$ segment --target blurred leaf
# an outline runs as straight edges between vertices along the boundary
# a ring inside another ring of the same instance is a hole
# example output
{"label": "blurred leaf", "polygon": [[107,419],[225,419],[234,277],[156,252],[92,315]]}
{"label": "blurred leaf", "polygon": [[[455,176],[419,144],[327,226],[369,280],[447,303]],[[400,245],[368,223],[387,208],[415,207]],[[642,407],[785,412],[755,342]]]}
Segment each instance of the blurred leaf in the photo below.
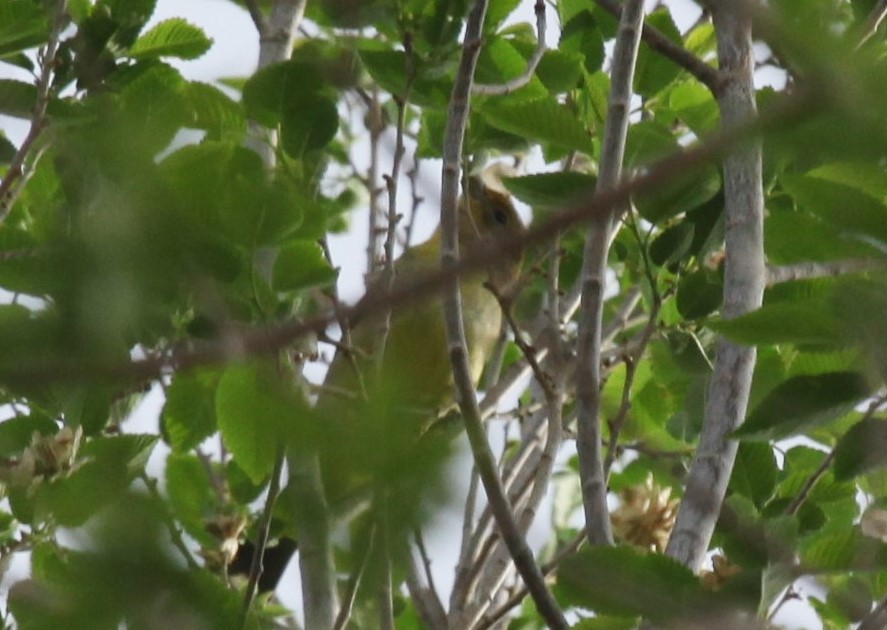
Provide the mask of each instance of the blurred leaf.
{"label": "blurred leaf", "polygon": [[772,264],[789,264],[810,261],[828,261],[882,255],[879,250],[853,234],[836,233],[834,227],[806,213],[792,212],[773,213],[765,219],[765,244],[768,261]]}
{"label": "blurred leaf", "polygon": [[0,56],[4,56],[42,44],[48,35],[49,31],[49,21],[45,10],[35,3],[17,0],[0,0]]}
{"label": "blurred leaf", "polygon": [[771,391],[751,413],[744,425],[735,432],[736,436],[755,439],[771,439],[784,437],[798,432],[801,428],[830,421],[845,413],[871,393],[870,387],[864,377],[856,372],[838,372],[809,376],[799,376],[788,379]]}
{"label": "blurred leaf", "polygon": [[856,424],[840,439],[835,447],[835,455],[834,472],[836,480],[847,480],[875,469],[887,466],[887,422],[885,418],[873,417],[864,420]]}
{"label": "blurred leaf", "polygon": [[699,172],[689,173],[673,179],[669,185],[664,186],[655,193],[639,196],[636,200],[638,211],[643,218],[653,223],[657,223],[690,211],[699,207],[715,198],[721,188],[721,181],[720,174],[716,168],[708,167]]}
{"label": "blurred leaf", "polygon": [[189,125],[208,131],[211,139],[222,139],[227,134],[234,134],[234,139],[239,141],[246,129],[246,119],[243,113],[241,105],[230,98],[223,92],[210,84],[192,81],[185,86],[185,97],[194,117]]}
{"label": "blurred leaf", "polygon": [[215,493],[206,468],[194,454],[172,454],[166,460],[166,488],[171,508],[187,533],[202,545],[211,546],[218,543],[207,530],[206,524],[217,515],[219,499]]}
{"label": "blurred leaf", "polygon": [[692,320],[708,316],[720,307],[723,297],[723,282],[720,274],[707,269],[702,269],[682,277],[678,285],[676,297],[678,311],[685,319]]}
{"label": "blurred leaf", "polygon": [[320,149],[329,143],[335,136],[339,127],[339,119],[336,101],[324,95],[314,94],[295,99],[288,103],[281,120],[281,145],[292,158],[300,158],[307,152]]}
{"label": "blurred leaf", "polygon": [[717,609],[717,598],[710,592],[705,590],[691,571],[670,558],[656,554],[645,554],[626,546],[620,547],[599,546],[583,549],[563,562],[558,572],[558,588],[568,597],[571,604],[609,615],[626,616],[643,616],[655,622],[676,621],[687,621],[697,616],[701,618]]}
{"label": "blurred leaf", "polygon": [[143,58],[175,57],[188,60],[195,59],[201,56],[211,47],[213,42],[199,27],[195,26],[180,18],[172,18],[159,23],[138,38],[129,49],[128,56],[138,59]]}
{"label": "blurred leaf", "polygon": [[267,66],[254,74],[243,87],[243,102],[247,115],[267,127],[274,128],[281,122],[293,105],[321,92],[326,86],[318,70],[311,64],[294,61],[288,61]]}
{"label": "blurred leaf", "polygon": [[253,482],[257,483],[270,474],[277,456],[284,443],[285,427],[291,423],[298,406],[298,401],[273,366],[266,363],[232,364],[225,371],[218,385],[215,401],[218,426],[227,447],[234,456],[238,464]]}
{"label": "blurred leaf", "polygon": [[[486,41],[479,54],[475,78],[476,83],[499,85],[521,76],[526,70],[528,61],[519,51],[512,42],[501,37],[494,36]],[[510,95],[510,100],[545,97],[547,93],[536,77],[531,77],[530,82]]]}
{"label": "blurred leaf", "polygon": [[272,274],[272,285],[276,291],[294,291],[312,287],[328,285],[335,281],[337,275],[335,270],[331,268],[320,247],[315,241],[291,241],[279,251],[274,266]]}
{"label": "blurred leaf", "polygon": [[690,248],[694,234],[694,225],[688,221],[681,221],[661,232],[651,243],[649,247],[649,253],[651,261],[658,266],[663,267],[681,261]]}
{"label": "blurred leaf", "polygon": [[59,430],[56,422],[43,415],[32,413],[32,414],[12,417],[0,422],[0,457],[6,457],[20,452],[31,444],[34,435],[53,435]]}
{"label": "blurred leaf", "polygon": [[37,98],[37,88],[32,84],[10,79],[0,79],[0,114],[4,114],[9,116],[26,119],[31,119]]}
{"label": "blurred leaf", "polygon": [[504,178],[503,183],[510,193],[536,210],[548,211],[562,209],[583,199],[589,199],[593,196],[597,179],[593,176],[571,171],[532,174],[524,176]]}
{"label": "blurred leaf", "polygon": [[685,123],[690,130],[699,137],[718,128],[720,121],[718,106],[711,92],[706,86],[694,81],[687,81],[676,85],[669,93],[669,106],[678,118]]}
{"label": "blurred leaf", "polygon": [[831,314],[821,299],[797,300],[767,304],[757,310],[734,319],[726,320],[720,319],[708,323],[713,329],[740,343],[753,344],[788,343],[813,344],[832,344],[839,343],[843,337],[842,322]]}

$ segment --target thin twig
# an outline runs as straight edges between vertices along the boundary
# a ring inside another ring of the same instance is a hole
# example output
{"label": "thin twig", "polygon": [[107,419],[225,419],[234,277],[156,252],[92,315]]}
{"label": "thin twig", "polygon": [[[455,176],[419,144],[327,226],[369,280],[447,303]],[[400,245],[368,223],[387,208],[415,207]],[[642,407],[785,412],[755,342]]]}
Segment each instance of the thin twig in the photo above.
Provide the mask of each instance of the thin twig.
{"label": "thin twig", "polygon": [[546,50],[545,38],[546,26],[546,13],[544,0],[536,0],[534,7],[536,19],[537,45],[530,59],[524,72],[520,75],[502,84],[473,84],[472,89],[472,94],[479,95],[506,95],[528,84],[532,79],[536,69]]}
{"label": "thin twig", "polygon": [[[189,569],[198,571],[201,567],[191,553],[184,541],[181,530],[168,510],[164,508],[160,510],[172,543],[184,558]],[[150,494],[155,498],[165,503],[167,501],[161,496],[158,486],[157,480],[152,478],[147,473],[143,472],[138,476],[146,486]]]}
{"label": "thin twig", "polygon": [[347,583],[340,608],[332,630],[340,630],[345,627],[352,613],[361,581],[364,573],[374,552],[375,543],[375,539],[377,531],[374,525],[370,531],[366,550],[362,557],[361,562],[357,570],[352,572]]}
{"label": "thin twig", "polygon": [[263,571],[263,559],[268,540],[275,503],[279,495],[284,458],[284,449],[280,447],[276,456],[268,487],[264,508],[258,526],[258,532],[247,585],[244,595],[240,627],[245,629],[248,614],[255,596],[259,579]]}
{"label": "thin twig", "polygon": [[[720,88],[721,81],[719,71],[708,64],[703,60],[687,50],[668,39],[662,32],[646,23],[643,28],[642,38],[650,47],[689,72],[711,90],[713,94],[717,94]],[[618,18],[621,16],[622,8],[616,0],[595,0],[596,4]]]}
{"label": "thin twig", "polygon": [[27,134],[12,158],[0,185],[0,225],[6,219],[10,212],[20,186],[16,188],[16,183],[22,184],[26,178],[25,164],[35,144],[47,125],[47,110],[51,96],[51,86],[60,36],[67,22],[67,0],[57,0],[56,7],[46,45],[41,52],[41,70],[36,85],[36,100]]}

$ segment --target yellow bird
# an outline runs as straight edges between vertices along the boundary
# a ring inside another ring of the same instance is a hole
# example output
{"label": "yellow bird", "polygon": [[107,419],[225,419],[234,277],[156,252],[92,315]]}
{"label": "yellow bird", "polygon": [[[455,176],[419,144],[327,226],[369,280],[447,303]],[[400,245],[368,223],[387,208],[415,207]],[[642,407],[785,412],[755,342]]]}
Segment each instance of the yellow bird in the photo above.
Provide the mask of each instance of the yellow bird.
{"label": "yellow bird", "polygon": [[[382,335],[381,318],[372,317],[356,322],[351,331],[351,349],[339,349],[332,363],[316,407],[321,420],[328,427],[324,474],[328,495],[334,502],[352,488],[355,477],[379,476],[379,469],[386,469],[415,454],[414,444],[418,436],[453,398],[453,383],[440,300],[431,299],[392,313],[381,362],[376,361]],[[519,276],[522,257],[512,256],[497,261],[487,269],[460,278],[463,316],[472,379],[477,383],[500,334],[502,314],[498,301],[486,284],[502,295],[510,295]],[[459,201],[459,231],[460,251],[463,256],[494,241],[507,239],[522,233],[525,229],[508,195],[486,186],[479,177],[470,177],[467,192]],[[438,268],[440,264],[440,234],[438,229],[427,241],[411,248],[394,263],[395,284]]]}

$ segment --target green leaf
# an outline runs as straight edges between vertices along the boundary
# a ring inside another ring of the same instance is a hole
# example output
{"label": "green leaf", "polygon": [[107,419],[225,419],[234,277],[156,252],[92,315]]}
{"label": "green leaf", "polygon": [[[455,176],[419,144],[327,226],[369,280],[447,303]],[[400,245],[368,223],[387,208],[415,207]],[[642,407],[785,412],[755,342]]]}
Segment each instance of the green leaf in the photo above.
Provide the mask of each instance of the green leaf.
{"label": "green leaf", "polygon": [[687,620],[716,610],[717,597],[704,589],[691,571],[677,562],[663,555],[642,553],[628,546],[618,547],[599,546],[584,549],[563,562],[558,572],[558,587],[573,605],[591,609],[601,614],[623,616],[628,615],[644,617],[656,622]]}
{"label": "green leaf", "polygon": [[243,86],[243,102],[247,116],[268,127],[276,127],[284,117],[292,103],[318,93],[324,89],[325,83],[318,69],[310,64],[294,61],[287,61],[265,67],[252,76]]}
{"label": "green leaf", "polygon": [[254,483],[258,483],[270,474],[284,438],[284,429],[293,418],[298,401],[272,365],[252,363],[233,365],[227,368],[220,381],[216,393],[216,414],[219,430],[238,464]]}
{"label": "green leaf", "polygon": [[690,248],[693,240],[695,230],[694,223],[687,221],[681,221],[661,232],[652,242],[649,247],[650,260],[655,264],[662,267],[681,261]]}
{"label": "green leaf", "polygon": [[834,227],[806,213],[796,212],[780,212],[772,214],[765,219],[765,243],[767,258],[771,264],[789,264],[808,261],[829,261],[867,256],[876,257],[882,255],[878,249],[851,234],[836,233]]}
{"label": "green leaf", "polygon": [[185,97],[194,117],[190,124],[197,128],[209,131],[211,139],[221,139],[229,134],[233,134],[233,140],[240,140],[246,129],[246,120],[241,105],[233,100],[216,87],[206,83],[191,81],[185,87]]}
{"label": "green leaf", "polygon": [[17,153],[17,148],[13,143],[9,141],[2,131],[0,131],[0,165],[9,164]]}
{"label": "green leaf", "polygon": [[201,56],[211,47],[213,42],[200,28],[189,23],[181,18],[173,18],[160,22],[137,39],[129,49],[128,56],[138,59],[168,57],[175,57],[188,60],[195,59]]}
{"label": "green leaf", "polygon": [[776,439],[797,433],[800,429],[824,423],[841,416],[870,394],[871,389],[865,378],[857,372],[837,372],[815,375],[791,377],[779,385],[764,398],[750,414],[745,424],[736,431],[736,436],[755,439]]}
{"label": "green leaf", "polygon": [[4,114],[9,116],[26,119],[31,119],[37,98],[37,92],[36,87],[32,84],[10,79],[0,79],[0,114]]}
{"label": "green leaf", "polygon": [[[643,97],[652,98],[681,74],[682,68],[666,57],[651,48],[647,43],[642,41],[639,48],[634,80],[634,90]],[[668,7],[663,7],[652,12],[645,17],[645,24],[657,29],[676,45],[683,47],[682,36],[675,25]]]}
{"label": "green leaf", "polygon": [[167,458],[165,471],[167,492],[172,510],[188,534],[203,545],[210,545],[217,541],[207,532],[206,524],[215,514],[218,502],[205,466],[196,456],[188,454],[172,454]]}
{"label": "green leaf", "polygon": [[303,96],[290,102],[284,111],[281,121],[281,144],[287,154],[294,158],[300,158],[307,152],[320,149],[329,143],[336,135],[339,125],[339,119],[337,105],[334,99],[318,94]]}
{"label": "green leaf", "polygon": [[723,282],[721,276],[716,272],[706,269],[702,269],[682,277],[678,285],[676,300],[678,310],[683,317],[688,320],[699,319],[707,316],[714,312],[721,304],[723,297]]}
{"label": "green leaf", "polygon": [[359,57],[373,81],[386,91],[394,95],[402,97],[406,93],[407,83],[407,57],[404,51],[373,48],[365,47],[359,50]]}
{"label": "green leaf", "polygon": [[581,54],[584,59],[584,68],[589,73],[594,73],[601,69],[604,58],[604,38],[591,12],[586,9],[572,16],[564,25],[562,30],[558,49],[565,53]]}
{"label": "green leaf", "polygon": [[576,87],[583,75],[583,54],[576,52],[571,52],[560,50],[546,50],[539,62],[536,69],[536,75],[548,91],[553,94],[557,94],[571,90]]}
{"label": "green leaf", "polygon": [[847,234],[856,235],[878,240],[883,245],[887,246],[887,221],[883,221],[887,209],[885,203],[854,187],[839,183],[809,173],[805,175],[795,175],[787,174],[782,177],[782,185],[795,201],[800,208],[811,212],[832,226],[839,235]]}
{"label": "green leaf", "polygon": [[51,419],[43,415],[33,413],[29,415],[11,417],[0,422],[0,457],[4,457],[18,453],[31,445],[34,434],[45,435],[54,435],[58,430],[58,425]]}
{"label": "green leaf", "polygon": [[520,0],[490,0],[488,4],[487,11],[484,22],[484,32],[494,32],[505,20],[520,4]]}
{"label": "green leaf", "polygon": [[571,113],[567,107],[550,98],[542,98],[515,103],[501,99],[486,103],[481,110],[482,116],[493,126],[525,138],[543,143],[549,143],[565,149],[582,151],[589,154],[593,152],[593,146],[589,133],[578,119]]}
{"label": "green leaf", "polygon": [[759,510],[763,508],[767,501],[772,497],[776,484],[778,470],[775,456],[770,445],[757,442],[742,442],[739,446],[737,457],[729,485],[730,489],[750,499]]}
{"label": "green leaf", "polygon": [[[670,183],[657,189],[655,193],[639,196],[636,200],[638,211],[643,218],[654,223],[659,223],[665,220],[691,211],[702,206],[716,197],[722,187],[720,174],[715,167],[709,166],[704,169],[673,178]],[[651,145],[650,150],[655,151]]]}
{"label": "green leaf", "polygon": [[335,281],[337,275],[335,270],[331,268],[319,245],[313,241],[292,241],[280,250],[274,264],[272,276],[272,285],[276,291],[296,291],[311,287],[328,285]]}
{"label": "green leaf", "polygon": [[734,319],[709,321],[708,325],[736,342],[755,345],[781,343],[843,345],[844,336],[842,322],[832,314],[826,303],[821,299],[803,299],[767,304],[755,311]]}
{"label": "green leaf", "polygon": [[699,137],[718,128],[720,119],[718,106],[710,90],[705,86],[695,81],[687,81],[677,85],[669,92],[668,103],[670,108],[681,121]]}
{"label": "green leaf", "polygon": [[517,198],[537,210],[553,210],[562,209],[584,198],[589,199],[593,196],[596,183],[596,177],[587,174],[570,171],[533,174],[520,177],[504,178],[503,185]]}
{"label": "green leaf", "polygon": [[879,417],[867,418],[856,424],[840,439],[835,447],[834,475],[837,480],[849,480],[859,475],[887,466],[887,418]]}
{"label": "green leaf", "polygon": [[196,447],[216,431],[215,402],[215,393],[220,374],[214,370],[198,369],[186,372],[178,372],[166,390],[166,400],[161,415],[161,420],[164,437],[174,451],[179,453],[188,451]]}
{"label": "green leaf", "polygon": [[23,50],[34,47],[44,42],[49,32],[49,21],[45,12],[37,3],[19,0],[0,0],[0,56],[5,56]]}

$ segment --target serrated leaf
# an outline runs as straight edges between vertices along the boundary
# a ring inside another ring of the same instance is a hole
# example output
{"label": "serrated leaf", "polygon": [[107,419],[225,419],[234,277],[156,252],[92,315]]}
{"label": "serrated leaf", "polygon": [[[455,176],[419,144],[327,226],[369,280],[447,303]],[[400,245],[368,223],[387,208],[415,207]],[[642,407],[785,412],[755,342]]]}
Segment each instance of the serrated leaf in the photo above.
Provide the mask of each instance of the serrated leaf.
{"label": "serrated leaf", "polygon": [[242,469],[254,483],[259,483],[270,473],[283,442],[284,428],[292,418],[297,401],[271,364],[235,364],[227,368],[218,385],[215,401],[218,426],[226,445]]}
{"label": "serrated leaf", "polygon": [[736,435],[744,438],[765,439],[778,439],[798,432],[801,428],[825,423],[844,414],[869,395],[871,389],[866,379],[858,372],[836,372],[824,374],[792,377],[780,384],[759,403],[749,416],[745,424],[736,431]]}
{"label": "serrated leaf", "polygon": [[213,40],[205,35],[203,30],[181,18],[170,18],[159,23],[138,38],[129,49],[128,56],[138,59],[169,57],[175,57],[188,60],[196,59],[204,54],[213,44]]}
{"label": "serrated leaf", "polygon": [[311,287],[328,285],[336,280],[336,272],[330,266],[318,244],[313,241],[292,241],[280,250],[274,264],[272,275],[272,285],[276,291],[296,291]]}
{"label": "serrated leaf", "polygon": [[587,10],[583,10],[570,17],[563,27],[558,49],[566,53],[582,54],[585,70],[589,73],[594,73],[601,69],[604,58],[604,37],[599,28],[597,22],[591,12]]}
{"label": "serrated leaf", "polygon": [[215,389],[220,375],[212,370],[194,370],[187,372],[178,372],[166,390],[166,400],[161,415],[162,426],[164,435],[174,452],[186,452],[197,446],[216,431],[215,404]]}
{"label": "serrated leaf", "polygon": [[543,173],[503,179],[503,185],[517,198],[537,210],[554,210],[564,208],[582,198],[589,198],[593,196],[597,179],[591,175],[570,171]]}
{"label": "serrated leaf", "polygon": [[591,609],[602,614],[641,616],[656,622],[673,621],[691,618],[716,609],[716,597],[704,589],[691,571],[668,557],[656,554],[645,554],[626,546],[620,547],[599,546],[584,549],[563,562],[558,572],[558,586],[573,605]]}
{"label": "serrated leaf", "polygon": [[849,480],[857,476],[879,468],[887,467],[887,418],[880,417],[866,418],[855,425],[840,439],[835,447],[834,475],[837,480]]}
{"label": "serrated leaf", "polygon": [[[519,51],[512,42],[501,37],[492,37],[485,44],[479,54],[475,76],[476,83],[499,85],[520,76],[526,71],[528,61]],[[534,97],[538,98],[546,95],[546,91],[534,76],[530,82],[519,90],[520,98]]]}
{"label": "serrated leaf", "polygon": [[[647,43],[642,41],[639,48],[634,80],[634,91],[644,97],[653,97],[681,74],[682,68],[666,57],[654,50]],[[657,29],[667,38],[679,47],[683,46],[682,38],[671,16],[670,10],[666,7],[662,7],[645,16],[645,24]]]}
{"label": "serrated leaf", "polygon": [[534,141],[556,145],[562,148],[592,153],[593,147],[589,133],[578,119],[563,105],[552,99],[544,98],[515,103],[499,101],[489,102],[482,107],[481,114],[490,124],[503,130]]}
{"label": "serrated leaf", "polygon": [[194,81],[187,84],[185,90],[185,96],[194,116],[192,123],[194,127],[208,131],[211,138],[218,139],[226,134],[236,134],[234,138],[239,139],[246,128],[246,120],[241,105],[233,100],[216,87],[209,84]]}

